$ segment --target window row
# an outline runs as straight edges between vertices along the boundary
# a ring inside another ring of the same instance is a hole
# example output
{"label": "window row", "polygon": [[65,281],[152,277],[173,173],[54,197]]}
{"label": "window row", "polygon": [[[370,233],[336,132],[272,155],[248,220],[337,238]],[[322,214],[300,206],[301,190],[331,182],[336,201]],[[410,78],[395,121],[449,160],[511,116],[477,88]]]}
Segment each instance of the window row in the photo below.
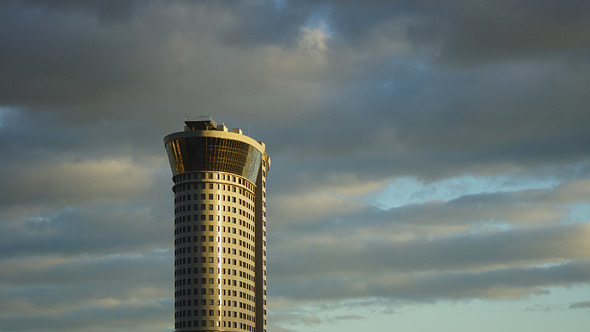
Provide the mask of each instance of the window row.
{"label": "window row", "polygon": [[188,194],[180,195],[180,194],[175,197],[174,202],[176,204],[187,201],[201,200],[202,201],[210,200],[223,201],[234,203],[253,209],[255,207],[249,203],[246,199],[242,199],[238,197],[234,196],[227,195],[221,194],[214,194],[210,193],[210,194],[201,193],[200,195],[196,193],[192,194]]}
{"label": "window row", "polygon": [[[175,243],[175,256],[183,254],[190,254],[192,250],[195,253],[208,251],[201,248],[204,246],[179,246],[182,244],[187,243],[191,243],[190,235],[189,237],[176,238]],[[255,251],[255,246],[245,241],[239,240],[237,242],[235,238],[225,237],[221,237],[221,241],[217,237],[217,240],[214,236],[212,240],[210,235],[209,237],[204,235],[200,236],[201,243],[207,242],[207,238],[211,242],[217,242],[226,243],[232,245],[237,245],[253,252]],[[230,249],[234,249],[226,246],[207,246],[209,247],[208,252],[226,253],[230,253]],[[193,236],[193,242],[198,243],[198,236]],[[247,232],[242,232],[242,235],[249,235],[245,233]],[[217,247],[217,250],[213,249]]]}
{"label": "window row", "polygon": [[[179,245],[187,243],[210,242],[232,244],[236,245],[236,238],[226,237],[199,235],[201,236],[194,235],[191,240],[191,236],[179,237],[175,239],[175,246],[183,251],[174,252],[176,254],[191,253],[190,249],[190,245],[185,247],[179,247]],[[249,244],[245,241],[239,240],[239,246],[246,248],[254,252],[254,245]],[[239,235],[252,241],[254,241],[254,237],[244,231],[239,230]],[[217,253],[225,252],[225,246],[217,246]],[[215,252],[215,249],[210,248],[215,246],[209,246],[209,252]],[[197,247],[193,247],[195,253],[200,251]]]}
{"label": "window row", "polygon": [[206,183],[202,182],[198,183],[178,184],[174,185],[172,189],[175,194],[179,194],[186,191],[195,190],[207,190],[205,189],[223,191],[237,193],[253,201],[255,197],[253,193],[247,190],[240,187],[229,185],[222,184],[218,183]]}
{"label": "window row", "polygon": [[189,320],[187,321],[175,322],[175,328],[179,329],[181,328],[204,327],[217,327],[234,328],[238,328],[241,330],[251,331],[255,331],[255,327],[251,325],[229,321],[221,321],[223,322],[217,321],[209,320],[209,324],[207,324],[207,320]]}
{"label": "window row", "polygon": [[[205,261],[207,257],[201,256],[188,256],[190,257],[176,258],[175,261],[175,266],[189,264],[208,263]],[[255,256],[241,250],[232,249],[228,249],[226,255],[233,255],[237,257],[241,257],[247,260],[254,262]],[[206,251],[202,251],[203,253]],[[208,257],[211,258],[213,257]],[[225,252],[225,248],[224,249]]]}
{"label": "window row", "polygon": [[[214,215],[209,215],[209,217],[203,217],[203,215],[188,215],[184,216],[179,216],[174,219],[174,224],[176,225],[187,222],[191,222],[202,221],[207,221],[207,219],[210,221],[215,221],[237,224],[248,228],[254,230],[254,225],[247,220],[243,220],[239,218],[222,215],[223,216],[217,215],[217,218],[214,218]],[[265,221],[263,221],[265,227]],[[253,218],[251,221],[254,222]]]}
{"label": "window row", "polygon": [[[181,299],[175,301],[175,308],[193,307],[202,306],[215,306],[238,307],[238,304],[240,309],[246,310],[254,312],[255,310],[255,306],[240,301],[230,300],[224,299],[224,300],[213,298],[201,298],[193,300],[187,299]],[[252,299],[251,302],[255,302]]]}
{"label": "window row", "polygon": [[[226,240],[217,235],[221,233],[232,234],[238,235],[251,241],[255,241],[254,235],[255,230],[253,226],[244,222],[243,227],[248,229],[250,232],[239,228],[222,226],[218,226],[216,231],[212,229],[215,225],[209,225],[209,230],[207,230],[207,225],[179,226],[174,229],[175,240],[175,244],[191,243],[190,234],[187,239],[182,239],[185,237],[177,236],[187,233],[192,234],[192,242],[199,242],[199,235],[200,237],[200,242],[211,242],[221,242],[226,243]],[[232,238],[228,238],[227,243],[229,243]],[[263,229],[263,234],[265,235],[264,231]],[[213,234],[215,235],[208,235]]]}
{"label": "window row", "polygon": [[[254,282],[255,279],[253,274],[249,274],[245,272],[239,271],[239,276],[234,269],[232,274],[232,269],[221,268],[223,271],[218,271],[217,275],[221,274],[226,275],[239,277]],[[183,286],[188,285],[190,289],[192,279],[196,282],[200,279],[198,278],[186,278],[180,279],[175,280],[175,288],[179,289]],[[254,292],[255,287],[250,284],[246,282],[240,281],[236,281],[236,287],[243,288]],[[201,281],[206,283],[206,278],[201,278]],[[182,294],[185,295],[191,295],[190,293],[188,294]],[[225,296],[225,289],[223,292]],[[198,271],[197,271],[193,273],[198,273]],[[201,273],[206,273],[205,271]]]}
{"label": "window row", "polygon": [[[214,210],[238,214],[252,221],[255,221],[254,215],[246,210],[238,209],[234,207],[229,207],[217,205],[216,209],[212,204],[208,210]],[[204,214],[200,215],[193,215],[193,221],[198,221],[199,219],[202,221],[208,220],[212,221],[216,218],[217,222],[222,220],[222,216],[218,215],[214,219],[214,215],[209,215],[208,219]],[[191,205],[186,205],[184,206],[180,206],[174,209],[175,216],[183,212],[191,212]],[[188,216],[182,216],[188,218],[181,220],[176,218],[182,218],[178,215],[175,219],[175,224],[186,221],[191,221],[190,215]],[[198,211],[198,205],[194,203],[193,208],[194,211]],[[227,216],[223,216],[223,221],[225,221],[226,217]],[[205,206],[202,210],[203,211],[207,210]],[[228,222],[230,217],[228,215]]]}
{"label": "window row", "polygon": [[210,310],[203,309],[199,310],[187,310],[179,311],[175,312],[175,318],[189,317],[194,316],[196,320],[198,316],[199,317],[212,317],[210,316],[217,317],[223,315],[223,317],[230,317],[237,318],[253,322],[255,321],[255,316],[247,313],[238,312],[234,311],[218,310]]}
{"label": "window row", "polygon": [[[219,242],[226,243],[226,237],[216,235],[222,233],[230,234],[234,234],[248,239],[254,241],[253,229],[250,229],[250,232],[241,229],[237,229],[234,227],[229,227],[221,226],[221,229],[216,232],[212,230],[208,231],[202,227],[207,225],[194,225],[193,227],[189,226],[177,227],[174,231],[174,235],[180,235],[186,233],[191,233],[193,238],[192,242],[199,242],[199,237],[200,235],[201,242]],[[185,239],[181,239],[182,237],[176,237],[175,244],[187,243],[191,243],[190,235]],[[227,239],[227,243],[230,243],[230,239],[233,239],[228,237]],[[215,235],[206,235],[211,233]],[[197,232],[199,235],[195,235]]]}
{"label": "window row", "polygon": [[[186,215],[184,216],[177,216],[174,220],[174,224],[177,225],[181,223],[195,221],[206,221],[207,219],[210,221],[215,221],[212,219],[216,219],[217,221],[238,224],[244,227],[246,224],[251,225],[247,220],[243,220],[239,218],[223,215],[217,215],[217,218],[214,218],[211,216],[203,218],[201,215]],[[265,227],[265,221],[263,221]],[[254,222],[253,218],[251,221]]]}
{"label": "window row", "polygon": [[204,288],[196,288],[192,289],[191,287],[187,289],[179,290],[175,291],[175,297],[187,296],[196,295],[216,295],[220,296],[221,295],[229,297],[238,297],[250,301],[254,302],[255,298],[254,296],[245,292],[227,289]]}
{"label": "window row", "polygon": [[[227,258],[221,258],[217,258],[218,263],[243,267],[245,269],[250,271],[254,271],[254,265],[239,260]],[[193,263],[199,263],[199,262],[203,264],[208,262],[209,263],[214,263],[213,257],[200,257],[200,259],[195,258]],[[191,269],[190,267],[186,268],[180,268],[175,270],[175,276],[189,274],[191,274]],[[178,258],[175,262],[175,266],[183,265],[178,262]],[[193,271],[192,273],[200,273],[197,271]],[[263,260],[265,267],[267,263]],[[193,269],[197,269],[195,266]]]}
{"label": "window row", "polygon": [[[175,318],[188,317],[194,316],[195,317],[218,317],[222,315],[225,317],[231,317],[248,320],[249,321],[255,321],[255,316],[237,311],[221,310],[202,309],[200,310],[183,310],[175,312]],[[255,312],[254,309],[250,311]]]}
{"label": "window row", "polygon": [[[183,300],[177,298],[175,302],[175,308],[195,307],[218,306],[232,306],[232,301],[235,308],[236,306],[236,301],[228,300],[222,300],[214,298],[202,298],[200,297],[196,299],[181,299]],[[239,302],[241,309],[254,312],[255,310],[255,306],[247,303]],[[243,299],[254,303],[253,295],[252,300],[248,299]]]}
{"label": "window row", "polygon": [[251,190],[254,190],[254,186],[246,180],[239,177],[233,175],[220,173],[199,172],[197,173],[186,173],[177,175],[173,177],[173,181],[175,182],[191,180],[203,180],[207,179],[212,180],[218,180],[232,182],[237,183],[246,187]]}
{"label": "window row", "polygon": [[[229,300],[212,300],[215,302],[219,302],[218,306],[233,307],[237,308],[239,303],[239,308],[243,310],[240,311],[246,311],[255,312],[255,306],[250,304]],[[181,300],[175,301],[175,308],[181,308],[197,306],[207,306],[211,300],[202,299],[193,301],[189,300]],[[201,316],[218,316],[222,314],[224,310],[199,309],[201,310],[194,310],[193,313],[195,316],[199,316],[199,311],[201,314]],[[191,316],[190,310],[178,310],[175,313],[176,318],[177,317]],[[203,314],[203,310],[208,311],[209,315],[207,313]],[[239,318],[243,319],[241,314]],[[246,313],[243,313],[245,317]],[[217,312],[217,315],[214,314]]]}
{"label": "window row", "polygon": [[[175,215],[184,212],[199,211],[215,211],[231,213],[237,214],[245,217],[250,220],[254,221],[254,217],[253,210],[248,210],[225,205],[204,204],[200,204],[200,210],[199,208],[199,204],[190,204],[186,205],[182,205],[175,208],[174,211]],[[194,221],[200,220],[199,218],[196,214],[194,217]],[[200,219],[202,220],[206,220],[206,218],[201,215]],[[214,220],[210,215],[209,220]],[[190,221],[190,217],[189,219],[186,221]],[[219,220],[219,216],[217,219]]]}
{"label": "window row", "polygon": [[238,287],[250,291],[255,291],[255,287],[247,282],[233,279],[217,278],[186,278],[184,279],[179,279],[175,280],[175,288],[180,287],[185,285],[191,285],[191,280],[193,285],[220,285]]}

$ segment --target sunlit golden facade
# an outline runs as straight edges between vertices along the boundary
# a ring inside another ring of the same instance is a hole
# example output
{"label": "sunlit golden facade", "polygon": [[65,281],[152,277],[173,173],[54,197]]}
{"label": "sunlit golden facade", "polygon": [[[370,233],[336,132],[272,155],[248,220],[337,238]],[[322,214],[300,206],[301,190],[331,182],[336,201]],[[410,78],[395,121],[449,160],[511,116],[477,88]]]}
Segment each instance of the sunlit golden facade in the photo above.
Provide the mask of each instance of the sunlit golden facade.
{"label": "sunlit golden facade", "polygon": [[175,278],[175,331],[245,331],[266,332],[266,177],[270,163],[264,144],[242,134],[240,129],[229,130],[223,125],[217,126],[211,117],[201,119],[185,119],[185,131],[167,135],[164,140],[173,175],[174,208]]}

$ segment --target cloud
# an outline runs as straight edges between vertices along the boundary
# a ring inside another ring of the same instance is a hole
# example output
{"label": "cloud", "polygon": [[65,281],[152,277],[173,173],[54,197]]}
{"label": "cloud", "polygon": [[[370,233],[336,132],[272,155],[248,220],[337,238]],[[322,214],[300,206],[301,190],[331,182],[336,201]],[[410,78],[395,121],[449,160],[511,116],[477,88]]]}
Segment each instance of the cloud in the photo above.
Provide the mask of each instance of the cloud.
{"label": "cloud", "polygon": [[[528,189],[510,192],[487,193],[463,196],[446,202],[427,202],[383,211],[365,206],[356,212],[349,211],[338,216],[338,211],[322,216],[317,216],[320,220],[303,223],[296,221],[280,225],[269,240],[269,245],[274,248],[269,257],[271,277],[280,280],[281,287],[270,286],[274,294],[302,299],[315,300],[322,298],[351,298],[381,296],[407,300],[422,300],[422,294],[416,290],[428,284],[429,301],[449,297],[445,290],[451,285],[433,283],[431,279],[440,278],[466,285],[466,280],[478,285],[472,289],[451,289],[458,298],[518,298],[531,294],[543,294],[545,285],[540,285],[531,277],[531,285],[515,285],[511,274],[518,273],[543,274],[550,265],[570,267],[568,260],[587,260],[590,252],[585,240],[588,235],[588,222],[565,224],[566,215],[562,207],[584,201],[585,180],[567,182],[549,189]],[[570,280],[557,278],[547,285],[570,285]],[[387,279],[392,285],[390,292],[375,286]],[[414,295],[398,293],[398,288],[410,287]],[[413,288],[408,280],[416,282],[423,278],[425,284]],[[367,280],[364,271],[372,271],[373,280]],[[486,276],[494,276],[496,280],[486,284]],[[581,274],[577,282],[584,283],[585,275]]]}
{"label": "cloud", "polygon": [[[172,264],[168,261],[171,257],[170,251],[148,251],[135,254],[114,254],[98,256],[96,252],[91,255],[81,253],[75,256],[65,256],[53,254],[42,255],[41,253],[18,259],[14,258],[3,260],[0,265],[4,267],[2,274],[3,283],[25,288],[41,284],[49,284],[65,286],[82,284],[105,283],[121,280],[129,279],[130,276],[139,275],[144,282],[152,281],[162,281],[166,278],[160,279],[158,273],[154,270],[154,266],[167,267]],[[163,291],[156,292],[163,296]],[[146,291],[152,288],[145,286]],[[139,294],[135,291],[131,294]]]}
{"label": "cloud", "polygon": [[582,302],[578,302],[574,303],[569,306],[570,309],[590,308],[590,301],[584,301]]}
{"label": "cloud", "polygon": [[110,199],[114,200],[126,197],[133,193],[144,191],[152,186],[151,171],[129,160],[116,160],[109,160],[57,161],[41,165],[37,164],[31,164],[26,166],[16,165],[5,166],[2,186],[14,189],[9,192],[5,192],[1,199],[4,206],[13,206],[17,203],[22,203],[26,201],[32,201],[38,204],[42,202],[57,204],[79,204],[85,200],[101,199]]}
{"label": "cloud", "polygon": [[273,206],[268,210],[276,211],[278,220],[282,223],[296,220],[300,222],[308,221],[312,221],[329,216],[342,216],[364,209],[366,205],[360,202],[354,202],[354,195],[344,195],[328,190],[324,191],[310,191],[306,193],[285,195],[277,194],[273,200]]}
{"label": "cloud", "polygon": [[[285,331],[303,321],[307,329],[369,316],[345,311],[375,301],[373,308],[392,307],[391,303],[419,303],[443,300],[510,299],[549,293],[552,288],[588,283],[588,229],[589,123],[588,5],[575,1],[471,1],[432,2],[294,1],[275,2],[41,1],[3,1],[0,10],[0,186],[0,326],[8,330],[162,331],[171,328],[173,315],[169,272],[172,218],[171,179],[161,137],[182,128],[183,114],[207,114],[266,143],[273,162],[268,180],[269,293],[281,299],[273,303],[274,331]],[[396,204],[386,191],[408,177],[430,192],[404,188],[412,199]],[[453,185],[453,180],[469,178],[468,188]],[[385,211],[375,207],[375,194],[385,201]]]}
{"label": "cloud", "polygon": [[535,267],[529,268],[521,267],[496,269],[483,272],[435,272],[413,275],[392,273],[383,275],[379,274],[361,278],[350,277],[330,278],[316,278],[307,283],[297,284],[291,284],[287,291],[290,297],[313,300],[326,299],[343,299],[355,297],[388,297],[400,300],[421,301],[432,302],[443,299],[463,300],[476,298],[487,299],[515,299],[535,294],[539,295],[549,293],[544,287],[559,286],[568,286],[587,283],[590,276],[587,261],[575,261],[553,267],[543,268]]}
{"label": "cloud", "polygon": [[535,305],[525,308],[525,311],[530,311],[535,312],[533,311],[549,312],[558,309],[560,309],[555,306],[538,304],[535,304]]}
{"label": "cloud", "polygon": [[[444,56],[456,62],[478,59],[482,61],[492,61],[499,58],[518,58],[534,56],[552,56],[565,53],[574,52],[580,54],[586,53],[588,49],[584,46],[590,35],[590,29],[582,13],[588,10],[588,5],[577,1],[568,1],[557,3],[549,1],[534,2],[530,1],[522,1],[517,4],[506,1],[500,3],[487,1],[479,1],[466,5],[457,3],[451,8],[445,24],[451,31],[447,40],[447,45],[443,50]],[[531,10],[532,6],[536,9]]]}
{"label": "cloud", "polygon": [[[475,224],[504,227],[511,225],[526,225],[553,224],[562,222],[567,214],[567,206],[578,204],[587,204],[584,193],[587,189],[586,180],[567,182],[548,188],[499,191],[465,195],[445,201],[427,201],[420,204],[408,204],[393,208],[379,214],[373,214],[372,221],[382,226],[389,223],[402,223],[410,225],[434,227],[438,225],[462,225]],[[409,189],[408,194],[413,193]]]}
{"label": "cloud", "polygon": [[346,315],[336,316],[332,318],[334,321],[338,321],[355,320],[366,319],[366,318],[360,315],[354,314],[348,314]]}
{"label": "cloud", "polygon": [[[428,20],[432,12],[442,9],[432,4],[414,5],[410,3],[363,5],[353,2],[344,4],[325,2],[323,11],[307,2],[290,3],[281,15],[288,20],[283,23],[275,17],[278,10],[271,6],[221,3],[216,5],[177,3],[168,6],[135,4],[132,15],[117,23],[98,24],[91,11],[49,11],[40,24],[48,24],[46,29],[33,25],[34,19],[23,19],[10,26],[12,34],[4,36],[5,45],[19,45],[6,53],[4,104],[25,106],[36,113],[42,110],[60,114],[60,121],[92,124],[110,120],[133,122],[141,115],[147,118],[124,139],[135,145],[145,145],[145,131],[154,128],[164,134],[174,129],[178,118],[197,106],[206,113],[217,113],[238,123],[257,124],[257,134],[270,143],[273,155],[302,151],[294,165],[310,162],[317,166],[318,178],[326,168],[341,173],[355,173],[369,179],[416,172],[420,177],[438,177],[467,170],[491,169],[513,164],[522,166],[578,160],[588,155],[585,128],[587,98],[580,86],[584,86],[589,75],[571,63],[542,60],[525,65],[501,62],[488,67],[471,67],[455,71],[439,69],[430,54],[424,54],[413,48],[409,26]],[[479,6],[453,4],[439,13],[451,22],[464,11],[485,14],[490,3]],[[298,41],[308,40],[311,34],[321,38],[323,64],[313,61],[317,54],[300,53]],[[43,6],[7,6],[13,17],[29,17],[43,12]],[[348,27],[351,18],[359,19],[361,12],[372,18],[353,30]],[[20,49],[38,45],[37,39],[54,41],[41,52]],[[322,29],[306,26],[313,15],[322,17],[326,27]],[[33,68],[22,56],[32,52],[40,68]],[[400,48],[375,49],[393,44],[407,45]],[[14,36],[30,40],[18,44]],[[293,130],[283,130],[283,124],[288,122]],[[281,44],[273,39],[284,34]],[[158,130],[154,121],[167,127]],[[366,124],[372,130],[357,130]],[[474,29],[457,29],[456,34]],[[149,27],[141,22],[150,21]]]}
{"label": "cloud", "polygon": [[[354,232],[347,230],[332,232],[333,227],[326,227],[312,236],[305,238],[294,235],[290,243],[286,243],[277,248],[271,258],[274,264],[272,274],[291,280],[303,282],[311,275],[320,276],[354,275],[356,271],[372,271],[376,273],[391,271],[402,272],[435,270],[440,271],[462,269],[478,271],[500,267],[562,261],[575,258],[588,258],[590,251],[584,239],[589,231],[587,223],[569,226],[540,227],[536,229],[514,230],[481,235],[473,234],[464,234],[438,238],[418,237],[406,240],[400,239],[388,232],[377,235],[360,229]],[[287,264],[275,259],[275,255],[286,258]],[[305,257],[305,260],[298,260],[291,256]]]}
{"label": "cloud", "polygon": [[[77,329],[85,327],[93,331],[103,331],[110,328],[125,326],[131,330],[145,330],[150,331],[167,327],[167,318],[171,313],[171,286],[166,277],[158,272],[171,268],[171,253],[167,252],[163,254],[91,256],[85,255],[73,257],[55,256],[30,256],[24,259],[5,259],[0,262],[2,267],[0,289],[0,309],[3,313],[0,318],[3,329],[9,331],[26,329],[31,330],[46,328]],[[143,322],[137,325],[137,319]]]}
{"label": "cloud", "polygon": [[169,220],[166,212],[172,208],[166,210],[167,204],[154,208],[143,206],[123,206],[126,202],[114,204],[100,204],[84,208],[66,208],[47,215],[33,215],[25,218],[7,219],[0,226],[2,237],[0,257],[6,258],[40,254],[47,255],[70,255],[100,253],[135,252],[148,249],[165,248],[169,247],[169,239],[161,234],[167,234],[168,224],[164,221]]}
{"label": "cloud", "polygon": [[113,21],[129,17],[132,13],[135,5],[135,1],[116,1],[108,0],[104,1],[96,0],[71,1],[67,0],[59,0],[48,2],[41,0],[8,0],[7,3],[25,6],[58,12],[83,12],[97,17],[102,21]]}
{"label": "cloud", "polygon": [[167,329],[169,324],[161,322],[174,313],[165,308],[173,303],[147,303],[143,300],[140,306],[135,303],[124,303],[112,306],[107,306],[95,305],[86,307],[82,307],[65,314],[47,315],[7,315],[0,318],[4,330],[9,331],[36,330],[51,328],[49,329],[83,329],[87,331],[106,331],[123,327],[130,331],[159,331]]}

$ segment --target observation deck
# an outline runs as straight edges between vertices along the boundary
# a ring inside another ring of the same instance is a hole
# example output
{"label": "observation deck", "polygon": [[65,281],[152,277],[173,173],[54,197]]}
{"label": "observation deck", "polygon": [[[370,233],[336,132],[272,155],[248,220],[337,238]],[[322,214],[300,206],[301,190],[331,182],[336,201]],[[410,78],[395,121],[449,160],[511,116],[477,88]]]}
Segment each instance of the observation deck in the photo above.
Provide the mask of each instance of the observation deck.
{"label": "observation deck", "polygon": [[168,155],[171,168],[174,175],[187,172],[212,171],[226,172],[242,176],[255,184],[262,158],[268,159],[264,144],[242,134],[241,129],[228,129],[224,124],[218,125],[211,116],[197,117],[185,117],[185,130],[168,135],[163,139]]}

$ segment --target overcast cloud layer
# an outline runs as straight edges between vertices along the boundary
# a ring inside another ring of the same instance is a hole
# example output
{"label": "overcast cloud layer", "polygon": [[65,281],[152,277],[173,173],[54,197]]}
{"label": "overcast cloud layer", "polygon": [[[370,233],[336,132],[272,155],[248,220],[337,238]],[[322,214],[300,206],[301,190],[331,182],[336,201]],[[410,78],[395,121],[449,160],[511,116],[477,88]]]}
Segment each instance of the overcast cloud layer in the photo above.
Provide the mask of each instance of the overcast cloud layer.
{"label": "overcast cloud layer", "polygon": [[[329,314],[333,308],[375,306],[386,312],[393,302],[417,306],[448,301],[497,301],[549,295],[554,288],[590,286],[590,93],[590,2],[584,1],[140,1],[6,1],[0,2],[0,331],[163,331],[173,328],[172,211],[171,174],[162,141],[163,136],[182,129],[183,115],[208,115],[265,142],[272,161],[269,180],[269,332],[306,331],[312,326],[364,319],[360,314]],[[570,302],[566,310],[586,310],[590,305],[590,298]]]}

